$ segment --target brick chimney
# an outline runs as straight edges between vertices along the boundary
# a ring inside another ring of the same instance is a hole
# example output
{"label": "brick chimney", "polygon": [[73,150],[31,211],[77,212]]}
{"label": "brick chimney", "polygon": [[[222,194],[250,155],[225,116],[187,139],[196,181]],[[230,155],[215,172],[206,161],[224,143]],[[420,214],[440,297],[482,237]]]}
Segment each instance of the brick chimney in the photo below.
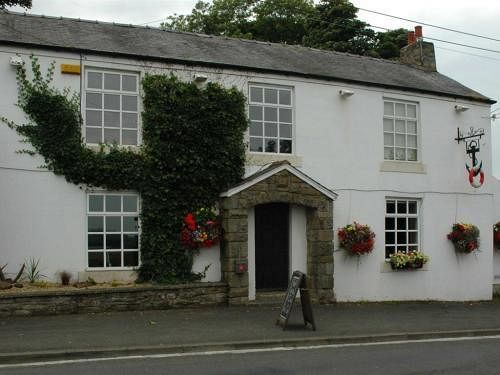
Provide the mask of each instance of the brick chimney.
{"label": "brick chimney", "polygon": [[400,52],[400,62],[426,71],[437,71],[436,67],[435,52],[433,43],[423,41],[422,26],[416,26],[414,31],[410,31],[407,37],[408,45],[402,48]]}

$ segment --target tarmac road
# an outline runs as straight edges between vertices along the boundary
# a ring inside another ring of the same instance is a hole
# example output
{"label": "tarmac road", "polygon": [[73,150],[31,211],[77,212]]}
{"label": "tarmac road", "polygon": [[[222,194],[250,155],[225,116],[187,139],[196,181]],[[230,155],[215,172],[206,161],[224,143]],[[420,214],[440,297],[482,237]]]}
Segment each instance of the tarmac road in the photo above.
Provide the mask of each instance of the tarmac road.
{"label": "tarmac road", "polygon": [[218,353],[168,355],[162,358],[145,356],[134,358],[128,358],[92,361],[88,359],[83,362],[65,361],[55,364],[31,366],[25,364],[18,367],[9,367],[0,364],[0,374],[5,375],[44,374],[63,375],[98,374],[102,375],[115,374],[173,374],[178,375],[209,374],[225,375],[260,374],[364,374],[376,375],[435,374],[475,374],[500,374],[500,336],[472,337],[441,339],[433,339],[417,342],[402,341],[387,343],[343,344],[305,349],[260,349],[256,351],[242,351]]}

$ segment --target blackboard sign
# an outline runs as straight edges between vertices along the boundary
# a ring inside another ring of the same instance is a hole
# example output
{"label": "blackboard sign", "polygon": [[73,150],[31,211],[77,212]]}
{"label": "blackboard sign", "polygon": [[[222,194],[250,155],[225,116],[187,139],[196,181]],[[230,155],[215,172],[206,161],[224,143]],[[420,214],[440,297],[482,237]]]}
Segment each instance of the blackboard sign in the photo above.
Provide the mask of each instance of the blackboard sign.
{"label": "blackboard sign", "polygon": [[305,326],[309,322],[312,326],[313,330],[316,330],[312,310],[310,295],[306,283],[306,275],[299,271],[294,271],[281,308],[279,317],[276,323],[278,325],[282,325],[284,330],[287,324],[294,301],[298,291],[300,288],[302,310]]}

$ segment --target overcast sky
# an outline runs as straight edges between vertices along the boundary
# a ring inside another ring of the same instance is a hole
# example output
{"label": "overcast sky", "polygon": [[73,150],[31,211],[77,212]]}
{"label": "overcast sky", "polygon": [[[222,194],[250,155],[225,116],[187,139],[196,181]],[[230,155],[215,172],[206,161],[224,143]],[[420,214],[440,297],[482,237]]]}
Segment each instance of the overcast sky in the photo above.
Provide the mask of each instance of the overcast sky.
{"label": "overcast sky", "polygon": [[[384,0],[350,0],[353,4],[359,7],[422,22],[489,37],[500,40],[500,1],[492,0],[438,0],[434,1],[422,0],[418,1]],[[500,42],[443,30],[423,25],[423,36],[494,50],[499,52],[491,52],[435,41],[437,65],[440,72],[495,100],[500,102]],[[33,0],[33,6],[30,13],[134,24],[146,24],[157,27],[163,19],[175,13],[180,14],[189,13],[197,0]],[[417,24],[359,10],[358,17],[372,25],[392,29],[402,27],[412,29]],[[500,104],[496,103],[491,111],[498,111],[498,119],[493,122],[495,157],[494,168],[497,175],[500,175]],[[10,10],[23,11],[23,8],[13,7]]]}

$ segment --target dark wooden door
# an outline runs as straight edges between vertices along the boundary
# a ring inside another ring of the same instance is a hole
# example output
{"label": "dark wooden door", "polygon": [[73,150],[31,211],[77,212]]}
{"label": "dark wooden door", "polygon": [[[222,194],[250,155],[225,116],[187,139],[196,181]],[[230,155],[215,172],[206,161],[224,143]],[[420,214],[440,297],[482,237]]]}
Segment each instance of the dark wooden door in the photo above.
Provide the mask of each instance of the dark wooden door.
{"label": "dark wooden door", "polygon": [[255,235],[256,289],[279,290],[285,290],[288,284],[289,262],[289,205],[281,203],[272,203],[268,204],[255,206]]}

